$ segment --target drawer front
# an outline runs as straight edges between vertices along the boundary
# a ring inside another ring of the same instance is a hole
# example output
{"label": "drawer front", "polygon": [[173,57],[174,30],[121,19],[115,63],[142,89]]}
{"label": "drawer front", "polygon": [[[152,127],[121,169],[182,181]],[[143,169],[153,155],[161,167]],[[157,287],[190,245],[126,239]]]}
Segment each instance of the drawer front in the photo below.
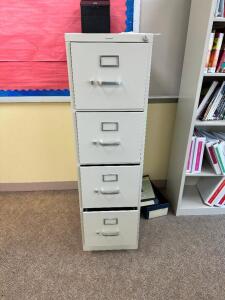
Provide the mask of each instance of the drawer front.
{"label": "drawer front", "polygon": [[144,139],[144,113],[140,112],[77,112],[76,115],[77,121],[78,143],[80,164],[111,164],[140,163]]}
{"label": "drawer front", "polygon": [[138,233],[138,223],[139,215],[138,211],[110,211],[106,212],[84,212],[83,215],[84,237],[84,250],[91,250],[124,249],[137,249]]}
{"label": "drawer front", "polygon": [[140,166],[89,166],[87,167],[80,167],[80,171],[82,191],[81,190],[82,198],[82,202],[83,208],[90,208],[113,207],[137,207],[140,199],[140,187],[141,181]]}
{"label": "drawer front", "polygon": [[73,76],[75,91],[75,109],[110,110],[115,109],[119,110],[124,109],[144,109],[144,102],[146,90],[148,87],[148,77],[149,69],[147,61],[150,57],[149,49],[151,48],[150,43],[112,43],[85,43],[72,43],[71,48]]}

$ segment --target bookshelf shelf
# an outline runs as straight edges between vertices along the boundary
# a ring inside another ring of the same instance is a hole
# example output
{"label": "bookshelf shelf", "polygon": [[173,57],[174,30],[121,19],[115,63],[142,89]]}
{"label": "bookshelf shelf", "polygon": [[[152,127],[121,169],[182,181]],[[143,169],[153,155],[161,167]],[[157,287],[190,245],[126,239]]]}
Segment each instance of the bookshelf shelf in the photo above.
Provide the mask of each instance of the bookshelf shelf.
{"label": "bookshelf shelf", "polygon": [[204,73],[204,77],[225,77],[225,73]]}
{"label": "bookshelf shelf", "polygon": [[199,193],[195,185],[184,185],[183,199],[178,212],[177,215],[209,215],[224,214],[225,212],[225,207],[212,207],[208,206],[203,203]]}
{"label": "bookshelf shelf", "polygon": [[197,110],[199,103],[203,83],[212,81],[216,76],[219,81],[223,81],[223,77],[225,77],[225,73],[204,73],[205,65],[207,58],[210,36],[213,28],[214,22],[222,22],[218,27],[223,30],[225,27],[225,18],[215,18],[214,16],[217,0],[192,0],[191,5],[189,22],[184,59],[180,88],[179,99],[177,106],[177,110],[174,133],[171,150],[167,184],[167,195],[174,209],[176,215],[202,215],[225,214],[225,208],[217,207],[210,207],[204,204],[196,187],[197,183],[204,177],[212,178],[212,179],[219,176],[224,177],[221,175],[216,175],[210,165],[204,162],[201,173],[199,174],[190,174],[186,173],[186,168],[188,160],[189,148],[195,127],[206,127],[206,129],[212,129],[225,132],[225,120],[215,121],[204,121],[196,120]]}
{"label": "bookshelf shelf", "polygon": [[218,176],[222,177],[224,175],[217,175],[212,168],[208,163],[209,162],[204,161],[202,166],[202,170],[201,173],[196,173],[198,174],[194,173],[195,174],[191,173],[186,173],[186,176],[193,177],[205,177]]}
{"label": "bookshelf shelf", "polygon": [[213,21],[216,22],[225,22],[225,18],[221,17],[215,17]]}
{"label": "bookshelf shelf", "polygon": [[224,126],[225,126],[225,120],[211,121],[206,121],[196,120],[195,122],[195,126],[202,127],[214,127],[219,126],[217,127]]}

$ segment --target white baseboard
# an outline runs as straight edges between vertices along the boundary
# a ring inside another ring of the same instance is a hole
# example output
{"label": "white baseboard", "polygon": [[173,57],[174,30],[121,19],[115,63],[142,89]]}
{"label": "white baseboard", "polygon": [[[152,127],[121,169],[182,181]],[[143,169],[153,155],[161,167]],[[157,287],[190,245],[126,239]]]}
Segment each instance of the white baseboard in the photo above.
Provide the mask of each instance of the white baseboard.
{"label": "white baseboard", "polygon": [[29,191],[38,191],[57,190],[71,190],[78,189],[78,185],[76,181],[65,181],[63,182],[40,182],[20,183],[0,183],[0,192],[10,192]]}

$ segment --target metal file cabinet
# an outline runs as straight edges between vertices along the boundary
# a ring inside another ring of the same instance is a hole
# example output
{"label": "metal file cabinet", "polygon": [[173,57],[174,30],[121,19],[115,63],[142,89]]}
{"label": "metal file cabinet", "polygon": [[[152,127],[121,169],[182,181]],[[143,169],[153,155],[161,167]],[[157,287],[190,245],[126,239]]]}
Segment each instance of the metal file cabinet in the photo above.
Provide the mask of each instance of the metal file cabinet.
{"label": "metal file cabinet", "polygon": [[66,33],[67,56],[72,107],[77,148],[77,156],[79,175],[79,192],[82,238],[84,250],[137,249],[139,233],[140,205],[144,150],[151,61],[153,34],[132,33],[110,34],[76,34]]}

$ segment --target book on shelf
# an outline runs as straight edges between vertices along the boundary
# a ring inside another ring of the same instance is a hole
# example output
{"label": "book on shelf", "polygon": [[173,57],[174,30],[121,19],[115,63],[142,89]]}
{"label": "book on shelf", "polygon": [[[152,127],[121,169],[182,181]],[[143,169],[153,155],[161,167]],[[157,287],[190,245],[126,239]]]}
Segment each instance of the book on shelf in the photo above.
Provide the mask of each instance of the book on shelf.
{"label": "book on shelf", "polygon": [[222,44],[220,52],[218,61],[216,69],[217,74],[218,73],[224,73],[225,71],[225,43],[223,40],[223,44]]}
{"label": "book on shelf", "polygon": [[225,32],[224,28],[222,29],[216,28],[218,29],[213,29],[213,30],[210,34],[208,48],[205,65],[204,72],[205,73],[221,73],[225,72],[225,41],[224,36]]}
{"label": "book on shelf", "polygon": [[215,206],[220,207],[224,205],[225,203],[225,194],[215,205]]}
{"label": "book on shelf", "polygon": [[213,81],[208,89],[208,90],[203,98],[200,102],[196,115],[197,119],[204,121],[208,121],[223,120],[225,116],[225,81],[221,83],[220,85],[218,81]]}
{"label": "book on shelf", "polygon": [[194,151],[193,156],[192,168],[192,172],[190,172],[194,174],[201,173],[203,157],[205,144],[206,139],[207,138],[203,137],[196,136]]}
{"label": "book on shelf", "polygon": [[223,98],[225,94],[225,82],[223,82],[220,88],[213,99],[213,101],[211,103],[209,111],[208,110],[206,117],[205,115],[205,120],[216,120],[218,119],[218,115],[217,110],[220,106],[221,104],[224,100]]}
{"label": "book on shelf", "polygon": [[208,66],[208,73],[215,73],[216,71],[218,61],[222,44],[224,35],[224,33],[220,32],[216,32],[215,35],[213,43],[213,45],[210,56]]}
{"label": "book on shelf", "polygon": [[200,179],[197,184],[197,188],[199,192],[204,203],[209,206],[222,206],[224,202],[225,190],[225,178],[221,177],[210,177],[208,178],[200,178]]}
{"label": "book on shelf", "polygon": [[215,142],[207,142],[206,145],[206,151],[208,160],[213,169],[215,173],[215,174],[220,175],[222,174],[221,170],[217,157],[214,147]]}
{"label": "book on shelf", "polygon": [[223,0],[217,0],[215,10],[215,17],[224,17],[225,15],[225,8],[224,10],[225,6],[224,3],[225,1]]}
{"label": "book on shelf", "polygon": [[213,81],[211,85],[206,94],[202,100],[197,110],[197,118],[199,119],[204,111],[205,111],[211,100],[211,98],[219,82],[217,81]]}
{"label": "book on shelf", "polygon": [[188,160],[187,164],[187,168],[186,172],[189,173],[193,172],[192,171],[192,167],[193,159],[194,150],[195,146],[196,138],[195,136],[192,136],[191,142],[189,148]]}
{"label": "book on shelf", "polygon": [[195,133],[191,140],[190,147],[189,145],[188,159],[186,171],[187,173],[196,174],[201,173],[203,158],[204,151],[206,139],[204,136],[197,135],[196,132]]}
{"label": "book on shelf", "polygon": [[212,167],[212,168],[217,175],[221,175],[222,173],[217,156],[214,146],[215,145],[218,143],[219,143],[219,141],[212,133],[202,130],[198,130],[198,134],[206,137],[206,158]]}
{"label": "book on shelf", "polygon": [[205,150],[206,148],[204,159],[208,161],[216,175],[225,175],[225,133],[223,132],[212,132],[200,129],[195,129],[195,135],[202,137],[205,137],[206,140],[205,145]]}
{"label": "book on shelf", "polygon": [[211,52],[213,47],[213,44],[215,36],[215,31],[213,31],[212,33],[211,31],[210,37],[208,49],[206,62],[205,67],[205,73],[209,72],[208,71],[209,64]]}
{"label": "book on shelf", "polygon": [[221,141],[213,145],[213,147],[215,150],[216,155],[221,171],[224,176],[225,174],[225,158],[223,154],[223,150],[225,142],[223,141]]}

